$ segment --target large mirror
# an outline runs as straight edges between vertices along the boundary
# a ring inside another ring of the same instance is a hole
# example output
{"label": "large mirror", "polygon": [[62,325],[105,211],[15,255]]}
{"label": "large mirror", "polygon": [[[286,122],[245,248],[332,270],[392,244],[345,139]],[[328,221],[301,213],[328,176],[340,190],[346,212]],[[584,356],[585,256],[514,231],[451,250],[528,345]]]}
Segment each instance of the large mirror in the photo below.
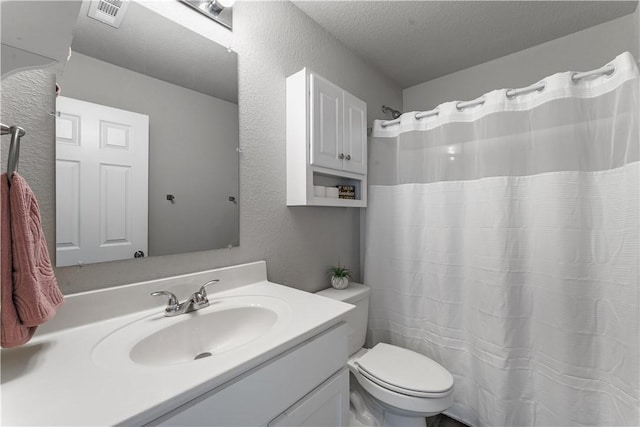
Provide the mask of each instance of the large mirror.
{"label": "large mirror", "polygon": [[117,23],[94,19],[90,2],[84,2],[74,31],[70,58],[59,81],[61,92],[57,98],[56,145],[56,266],[64,266],[239,246],[237,54],[152,11],[143,4],[130,2]]}

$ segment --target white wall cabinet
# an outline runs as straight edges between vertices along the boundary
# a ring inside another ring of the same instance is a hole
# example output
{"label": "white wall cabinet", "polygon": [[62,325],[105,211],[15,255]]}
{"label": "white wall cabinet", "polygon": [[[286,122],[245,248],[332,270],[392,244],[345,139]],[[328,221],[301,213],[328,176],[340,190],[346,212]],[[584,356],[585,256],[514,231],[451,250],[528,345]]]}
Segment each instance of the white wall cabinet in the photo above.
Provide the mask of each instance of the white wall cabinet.
{"label": "white wall cabinet", "polygon": [[314,165],[361,174],[366,174],[366,104],[330,82],[315,74],[309,73],[310,93],[310,145],[311,149],[310,163]]}
{"label": "white wall cabinet", "polygon": [[[305,68],[287,79],[287,206],[341,206],[366,207],[367,165],[367,145],[366,104],[334,84]],[[328,186],[349,185],[355,188],[356,200],[316,197],[313,190],[314,185]]]}

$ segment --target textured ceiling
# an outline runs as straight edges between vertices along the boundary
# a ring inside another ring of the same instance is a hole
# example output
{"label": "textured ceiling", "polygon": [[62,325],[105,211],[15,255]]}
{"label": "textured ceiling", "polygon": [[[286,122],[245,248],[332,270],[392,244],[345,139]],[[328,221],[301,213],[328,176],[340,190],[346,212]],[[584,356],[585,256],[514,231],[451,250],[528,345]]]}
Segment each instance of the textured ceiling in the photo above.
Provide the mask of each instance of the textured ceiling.
{"label": "textured ceiling", "polygon": [[610,20],[632,13],[638,5],[638,1],[309,1],[293,0],[294,4],[344,44],[401,86],[405,88],[543,43]]}
{"label": "textured ceiling", "polygon": [[73,34],[72,50],[121,67],[237,104],[237,54],[228,52],[227,49],[160,15],[132,1],[118,30],[87,16],[88,2],[84,2]]}

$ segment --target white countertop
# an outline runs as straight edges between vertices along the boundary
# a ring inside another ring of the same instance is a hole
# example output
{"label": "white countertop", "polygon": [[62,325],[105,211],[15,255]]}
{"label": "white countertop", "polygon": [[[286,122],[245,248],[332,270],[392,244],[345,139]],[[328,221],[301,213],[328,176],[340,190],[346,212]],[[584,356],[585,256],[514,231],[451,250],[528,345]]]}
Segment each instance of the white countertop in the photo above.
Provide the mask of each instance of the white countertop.
{"label": "white countertop", "polygon": [[[62,310],[60,323],[35,336],[29,343],[19,348],[2,350],[2,408],[1,421],[4,426],[25,425],[33,426],[76,425],[142,425],[224,383],[244,372],[297,345],[343,320],[353,306],[266,281],[266,268],[262,262],[106,290],[93,292],[67,298],[68,311]],[[130,323],[162,311],[164,301],[154,308],[122,314],[122,303],[117,317],[103,319],[104,304],[96,303],[96,299],[113,304],[124,301],[146,301],[149,289],[196,290],[192,284],[212,277],[229,279],[219,292],[209,292],[211,301],[232,296],[267,296],[287,302],[291,307],[290,318],[276,333],[245,346],[241,352],[229,352],[187,363],[165,366],[151,366],[114,361],[113,367],[96,361],[92,354],[96,346],[104,337]],[[237,268],[249,268],[251,274],[238,280]],[[87,304],[97,305],[93,313],[86,308]],[[79,318],[73,323],[74,315]]]}

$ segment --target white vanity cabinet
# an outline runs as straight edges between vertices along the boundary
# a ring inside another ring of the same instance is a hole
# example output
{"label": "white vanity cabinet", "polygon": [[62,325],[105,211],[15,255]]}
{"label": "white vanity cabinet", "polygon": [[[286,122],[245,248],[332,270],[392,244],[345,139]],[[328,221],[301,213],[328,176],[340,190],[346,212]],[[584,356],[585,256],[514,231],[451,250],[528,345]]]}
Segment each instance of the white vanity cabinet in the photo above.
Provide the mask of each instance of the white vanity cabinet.
{"label": "white vanity cabinet", "polygon": [[[305,68],[287,78],[287,104],[286,108],[287,134],[287,205],[292,206],[308,205],[366,207],[367,165],[367,145],[366,104],[354,96],[308,69]],[[314,185],[332,187],[339,185],[353,186],[355,190],[355,200],[316,196],[314,192]]]}
{"label": "white vanity cabinet", "polygon": [[276,357],[166,414],[148,425],[161,426],[270,426],[274,427],[295,426],[349,426],[349,379],[346,367],[347,355],[347,325],[340,323]]}
{"label": "white vanity cabinet", "polygon": [[[266,262],[261,261],[65,296],[65,304],[52,321],[41,327],[27,346],[1,350],[3,380],[0,424],[15,426],[76,426],[99,425],[135,426],[284,426],[288,425],[347,426],[349,412],[347,363],[348,353],[348,328],[344,321],[353,309],[352,305],[267,281]],[[210,306],[194,312],[173,317],[164,317],[164,302],[148,296],[155,290],[167,290],[185,296],[213,278],[221,281],[208,290]],[[56,384],[55,393],[42,384]],[[33,402],[47,402],[33,410]]]}

